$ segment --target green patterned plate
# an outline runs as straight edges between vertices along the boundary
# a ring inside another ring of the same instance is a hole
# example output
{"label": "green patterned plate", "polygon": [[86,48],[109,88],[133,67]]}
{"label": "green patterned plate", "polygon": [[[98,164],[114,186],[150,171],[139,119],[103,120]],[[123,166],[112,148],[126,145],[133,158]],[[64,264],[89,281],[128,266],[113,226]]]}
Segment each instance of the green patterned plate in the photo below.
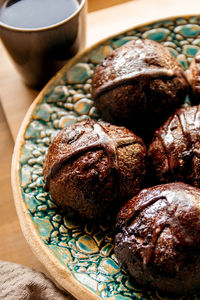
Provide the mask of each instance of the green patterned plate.
{"label": "green patterned plate", "polygon": [[[32,104],[21,127],[17,140],[13,157],[12,172],[12,184],[16,206],[22,229],[27,240],[36,255],[59,284],[79,299],[108,299],[117,300],[140,299],[169,299],[154,291],[143,290],[119,268],[118,264],[113,251],[113,233],[111,228],[106,228],[101,224],[81,223],[60,212],[48,194],[43,189],[43,183],[42,168],[45,154],[53,137],[61,128],[90,117],[95,119],[99,117],[91,98],[91,81],[94,68],[102,59],[106,55],[116,48],[133,39],[142,38],[149,38],[161,43],[178,59],[182,66],[186,71],[194,55],[200,49],[200,17],[193,16],[166,19],[137,27],[110,38],[99,43],[73,59],[49,82]],[[200,299],[198,296],[190,296],[190,299]]]}

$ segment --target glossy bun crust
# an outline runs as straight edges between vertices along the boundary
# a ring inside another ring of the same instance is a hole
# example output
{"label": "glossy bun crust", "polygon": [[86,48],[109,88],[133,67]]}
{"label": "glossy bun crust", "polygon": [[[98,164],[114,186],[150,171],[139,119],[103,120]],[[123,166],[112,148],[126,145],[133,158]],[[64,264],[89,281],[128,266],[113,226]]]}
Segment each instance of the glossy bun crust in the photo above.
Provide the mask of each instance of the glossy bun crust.
{"label": "glossy bun crust", "polygon": [[129,42],[119,48],[114,50],[111,54],[104,58],[101,64],[94,71],[92,87],[92,92],[96,107],[101,113],[104,120],[109,121],[118,125],[122,125],[127,127],[140,136],[146,137],[150,130],[151,133],[161,125],[183,102],[188,90],[188,83],[181,67],[177,61],[164,46],[151,40],[142,40],[138,39]]}
{"label": "glossy bun crust", "polygon": [[153,140],[148,151],[149,171],[151,176],[156,183],[164,183],[174,181],[182,181],[200,188],[200,105],[196,106],[179,109],[166,121],[166,123],[155,132]]}
{"label": "glossy bun crust", "polygon": [[188,71],[188,78],[191,88],[191,93],[190,97],[193,103],[196,104],[200,103],[200,51],[198,51],[198,52],[192,61],[190,67]]}
{"label": "glossy bun crust", "polygon": [[145,287],[158,289],[164,292],[176,294],[185,294],[194,292],[200,289],[200,190],[196,188],[183,183],[171,183],[142,190],[139,194],[126,203],[126,204],[119,212],[117,220],[117,232],[115,240],[115,253],[120,264],[123,267],[133,276],[135,280]]}
{"label": "glossy bun crust", "polygon": [[145,164],[146,150],[143,140],[124,127],[119,127],[103,122],[99,122],[89,119],[87,120],[70,126],[60,131],[53,141],[49,148],[45,161],[43,171],[45,182],[45,189],[49,191],[51,196],[58,205],[63,208],[69,207],[84,217],[89,218],[96,218],[105,217],[110,209],[114,210],[140,190],[146,170]]}

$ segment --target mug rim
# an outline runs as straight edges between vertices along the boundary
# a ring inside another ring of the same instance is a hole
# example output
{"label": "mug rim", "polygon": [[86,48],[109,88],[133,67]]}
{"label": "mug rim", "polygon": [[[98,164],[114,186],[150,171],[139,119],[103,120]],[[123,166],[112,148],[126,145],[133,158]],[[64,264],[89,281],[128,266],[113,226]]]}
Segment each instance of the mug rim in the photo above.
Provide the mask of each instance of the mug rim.
{"label": "mug rim", "polygon": [[68,21],[69,21],[75,17],[81,11],[87,0],[81,0],[81,1],[77,10],[71,15],[67,18],[61,21],[51,25],[40,27],[31,28],[21,27],[17,27],[9,25],[1,21],[0,22],[0,29],[1,27],[7,29],[8,29],[12,31],[23,32],[37,32],[49,30],[57,27],[64,24]]}

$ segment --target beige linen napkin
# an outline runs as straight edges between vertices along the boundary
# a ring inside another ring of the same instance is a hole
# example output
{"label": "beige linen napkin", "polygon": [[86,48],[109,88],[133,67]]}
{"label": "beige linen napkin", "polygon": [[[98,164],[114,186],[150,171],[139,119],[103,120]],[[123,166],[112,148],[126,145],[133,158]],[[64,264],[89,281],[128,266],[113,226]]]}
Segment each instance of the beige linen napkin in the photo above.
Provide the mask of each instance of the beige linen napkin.
{"label": "beige linen napkin", "polygon": [[27,267],[20,265],[8,262],[0,261],[0,300],[61,300],[72,299],[72,298],[57,288],[55,284],[42,273],[33,270]]}

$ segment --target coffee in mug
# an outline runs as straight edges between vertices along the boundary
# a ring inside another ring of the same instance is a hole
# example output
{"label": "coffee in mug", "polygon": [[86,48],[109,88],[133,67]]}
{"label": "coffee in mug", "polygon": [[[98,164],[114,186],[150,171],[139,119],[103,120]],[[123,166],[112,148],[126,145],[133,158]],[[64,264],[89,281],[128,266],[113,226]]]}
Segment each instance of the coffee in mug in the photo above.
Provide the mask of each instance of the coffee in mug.
{"label": "coffee in mug", "polygon": [[80,50],[84,48],[86,37],[86,20],[87,0],[0,0],[0,36],[3,43],[11,57],[17,69],[22,76],[25,83],[29,86],[40,89],[64,64]]}

